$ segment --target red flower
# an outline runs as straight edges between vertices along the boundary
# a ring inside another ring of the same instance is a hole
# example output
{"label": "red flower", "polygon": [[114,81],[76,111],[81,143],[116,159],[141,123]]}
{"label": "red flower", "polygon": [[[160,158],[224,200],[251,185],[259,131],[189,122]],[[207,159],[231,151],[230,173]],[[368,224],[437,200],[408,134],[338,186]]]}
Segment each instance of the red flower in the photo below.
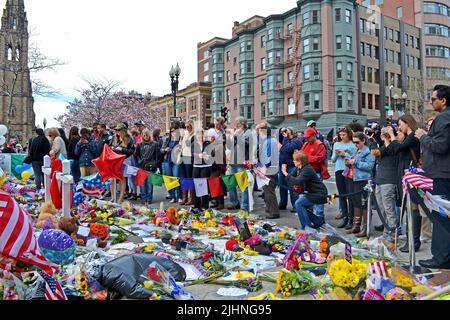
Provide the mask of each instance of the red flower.
{"label": "red flower", "polygon": [[206,252],[202,254],[203,258],[204,259],[208,259],[214,254],[211,252]]}

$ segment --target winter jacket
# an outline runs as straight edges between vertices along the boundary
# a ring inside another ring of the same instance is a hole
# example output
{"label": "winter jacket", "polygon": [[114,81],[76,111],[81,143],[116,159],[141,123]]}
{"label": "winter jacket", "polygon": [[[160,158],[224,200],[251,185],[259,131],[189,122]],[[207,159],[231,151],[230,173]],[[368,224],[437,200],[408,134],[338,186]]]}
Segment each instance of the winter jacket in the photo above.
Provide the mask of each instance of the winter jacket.
{"label": "winter jacket", "polygon": [[94,159],[98,158],[97,151],[97,146],[95,142],[93,141],[89,141],[89,142],[85,144],[80,142],[77,143],[74,154],[79,158],[79,163],[80,167],[95,167],[91,160],[96,160]]}
{"label": "winter jacket", "polygon": [[308,159],[309,163],[316,173],[320,173],[322,177],[326,180],[330,178],[329,172],[328,172],[327,168],[326,153],[326,149],[324,144],[318,140],[317,141],[319,142],[313,145],[306,143],[303,145],[302,150],[304,152],[308,155]]}
{"label": "winter jacket", "polygon": [[36,136],[36,137],[32,139],[29,150],[29,153],[31,157],[33,162],[38,161],[43,161],[44,157],[50,153],[51,149],[50,143],[48,139],[44,136]]}
{"label": "winter jacket", "polygon": [[420,142],[424,148],[423,159],[423,168],[427,176],[431,178],[450,179],[450,109],[448,106],[446,110],[438,115],[432,125],[428,134],[421,138]]}
{"label": "winter jacket", "polygon": [[252,130],[248,129],[236,130],[233,137],[231,160],[231,165],[243,165],[247,161],[257,162],[257,150],[256,135],[252,134]]}
{"label": "winter jacket", "polygon": [[413,161],[411,150],[413,150],[417,160],[421,159],[420,158],[420,141],[415,137],[415,133],[413,132],[405,138],[405,140],[401,143],[398,141],[393,141],[391,144],[394,151],[399,157],[398,160],[398,164],[397,179],[400,186],[405,170],[409,168]]}
{"label": "winter jacket", "polygon": [[80,137],[75,137],[71,139],[70,138],[68,146],[67,155],[69,160],[78,160],[79,156],[75,154],[75,149],[77,145],[80,140]]}
{"label": "winter jacket", "polygon": [[100,136],[99,135],[96,141],[93,134],[91,140],[96,143],[97,147],[97,156],[99,156],[102,154],[104,146],[106,143],[108,146],[112,146],[113,140],[113,136],[106,132],[106,133]]}
{"label": "winter jacket", "polygon": [[358,151],[355,159],[354,160],[354,172],[353,181],[365,181],[373,179],[373,169],[375,165],[375,157],[371,153],[371,152],[366,145],[362,150]]}
{"label": "winter jacket", "polygon": [[160,150],[158,142],[152,141],[150,143],[146,143],[142,142],[137,144],[137,149],[136,147],[135,155],[137,159],[137,164],[138,168],[142,169],[147,171],[154,172],[158,169],[159,163],[159,154]]}
{"label": "winter jacket", "polygon": [[63,139],[59,136],[58,136],[53,140],[52,147],[52,151],[54,152],[55,156],[55,158],[58,158],[61,154],[65,157],[63,158],[67,158],[67,152],[66,145]]}
{"label": "winter jacket", "polygon": [[[123,142],[119,139],[116,145],[113,141],[113,143],[112,148],[114,152],[120,155],[126,155],[127,157],[128,158],[134,154],[134,150],[135,150],[132,138],[131,137],[127,137],[127,140],[126,147],[123,147],[122,143]],[[118,151],[115,149],[119,147],[123,149],[120,151]]]}
{"label": "winter jacket", "polygon": [[293,162],[293,155],[295,151],[301,150],[303,146],[302,142],[298,138],[294,138],[290,140],[286,137],[284,137],[280,136],[280,141],[282,141],[282,146],[280,150],[279,162],[281,167],[284,163],[288,168],[292,168],[295,166]]}
{"label": "winter jacket", "polygon": [[377,159],[378,162],[375,179],[374,178],[375,183],[379,185],[392,184],[396,185],[397,183],[398,154],[397,156],[391,144],[388,146],[382,146],[379,150],[381,154]]}
{"label": "winter jacket", "polygon": [[303,187],[304,193],[308,200],[315,204],[324,204],[328,202],[328,191],[326,187],[323,182],[319,179],[314,169],[309,164],[304,167],[296,170],[291,174],[286,177],[287,185],[302,185]]}
{"label": "winter jacket", "polygon": [[[161,152],[163,155],[163,162],[170,163],[170,162],[174,162],[174,163],[178,161],[178,159],[172,159],[172,152],[175,148],[177,150],[173,153],[175,154],[179,151],[181,151],[181,149],[179,145],[179,141],[175,140],[171,140],[170,138],[166,138],[163,143],[162,147],[161,148]],[[165,150],[166,148],[170,148],[170,149],[167,153]]]}

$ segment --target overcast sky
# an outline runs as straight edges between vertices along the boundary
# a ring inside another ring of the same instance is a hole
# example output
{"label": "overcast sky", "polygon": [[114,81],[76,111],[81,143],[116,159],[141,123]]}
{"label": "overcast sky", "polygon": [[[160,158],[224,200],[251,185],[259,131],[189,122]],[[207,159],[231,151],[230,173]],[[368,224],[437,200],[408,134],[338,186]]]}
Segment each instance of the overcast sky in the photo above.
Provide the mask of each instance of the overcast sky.
{"label": "overcast sky", "polygon": [[[215,36],[230,38],[234,20],[241,22],[256,14],[264,16],[286,12],[296,6],[296,0],[225,0],[167,0],[161,1],[139,0],[24,0],[30,28],[36,31],[34,40],[45,54],[65,60],[68,64],[59,68],[57,72],[46,72],[40,77],[51,85],[59,89],[68,99],[77,95],[75,89],[84,86],[80,76],[92,78],[104,78],[120,82],[123,90],[136,90],[142,93],[150,92],[154,95],[163,95],[170,92],[170,79],[168,73],[172,64],[179,62],[182,71],[180,82],[181,89],[197,80],[197,43],[206,41]],[[42,121],[45,116],[50,126],[58,124],[52,118],[65,112],[66,101],[35,98],[36,123],[42,125]],[[1,0],[4,6],[7,0]]]}

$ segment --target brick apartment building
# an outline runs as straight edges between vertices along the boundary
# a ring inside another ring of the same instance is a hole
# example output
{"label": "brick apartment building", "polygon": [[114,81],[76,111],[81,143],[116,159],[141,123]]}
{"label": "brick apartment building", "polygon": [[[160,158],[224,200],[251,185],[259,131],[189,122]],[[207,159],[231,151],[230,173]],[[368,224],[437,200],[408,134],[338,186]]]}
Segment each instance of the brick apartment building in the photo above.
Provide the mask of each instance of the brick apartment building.
{"label": "brick apartment building", "polygon": [[[178,91],[177,98],[177,104],[181,107],[176,110],[176,116],[181,117],[183,121],[193,120],[197,129],[204,128],[205,124],[208,124],[212,122],[211,102],[211,83],[207,82],[197,82],[199,83],[194,83],[185,88]],[[161,128],[163,132],[167,132],[170,127],[170,117],[174,116],[173,96],[169,94],[162,97],[154,99],[148,102],[148,107],[163,107],[166,111],[166,124],[165,128]]]}
{"label": "brick apartment building", "polygon": [[430,1],[416,0],[392,0],[388,1],[378,0],[364,1],[357,1],[366,6],[372,5],[379,6],[380,10],[384,15],[396,18],[422,29],[424,64],[426,80],[425,82],[426,94],[426,98],[429,99],[431,91],[436,84],[445,84],[450,85],[450,0],[434,0]]}
{"label": "brick apartment building", "polygon": [[[231,120],[242,114],[253,124],[265,120],[277,127],[288,125],[303,129],[308,121],[314,118],[323,134],[355,120],[380,119],[380,112],[384,106],[393,106],[399,103],[392,98],[407,94],[406,105],[409,112],[413,113],[418,111],[423,100],[418,93],[425,72],[422,66],[424,59],[421,30],[415,26],[383,14],[374,14],[372,10],[357,4],[354,0],[299,0],[296,7],[287,12],[266,17],[255,16],[241,23],[235,22],[230,40],[215,38],[199,45],[198,75],[200,80],[210,79],[212,83],[212,116],[218,116],[223,106],[228,108]],[[210,55],[205,53],[209,45]]]}

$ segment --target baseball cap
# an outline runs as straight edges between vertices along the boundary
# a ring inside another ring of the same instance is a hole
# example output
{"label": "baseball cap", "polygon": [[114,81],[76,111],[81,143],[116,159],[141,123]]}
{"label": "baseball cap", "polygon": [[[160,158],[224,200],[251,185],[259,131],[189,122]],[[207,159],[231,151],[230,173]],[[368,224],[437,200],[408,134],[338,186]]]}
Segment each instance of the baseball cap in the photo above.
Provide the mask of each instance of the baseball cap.
{"label": "baseball cap", "polygon": [[120,130],[127,129],[126,125],[124,123],[120,123],[115,126],[115,130]]}
{"label": "baseball cap", "polygon": [[316,125],[316,121],[312,120],[311,120],[307,123],[307,127],[312,127],[310,126]]}
{"label": "baseball cap", "polygon": [[139,125],[144,126],[145,126],[145,123],[141,120],[137,121],[135,124],[137,126],[141,126]]}
{"label": "baseball cap", "polygon": [[317,131],[316,130],[312,128],[308,128],[305,132],[304,137],[307,138],[311,137],[312,136],[317,135]]}

